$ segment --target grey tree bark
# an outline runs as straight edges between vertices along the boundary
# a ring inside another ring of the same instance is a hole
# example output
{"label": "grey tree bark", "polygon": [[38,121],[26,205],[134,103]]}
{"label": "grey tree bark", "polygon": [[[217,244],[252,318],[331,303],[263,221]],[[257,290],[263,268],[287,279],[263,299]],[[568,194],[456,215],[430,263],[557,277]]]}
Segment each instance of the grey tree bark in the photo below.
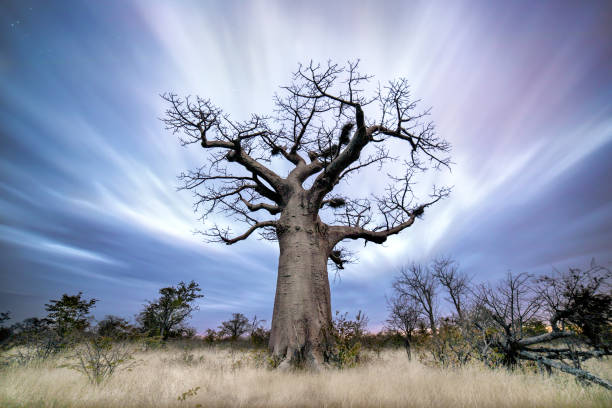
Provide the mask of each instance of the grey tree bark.
{"label": "grey tree bark", "polygon": [[541,356],[535,354],[527,351],[522,350],[518,352],[522,358],[544,364],[545,366],[555,368],[575,376],[576,377],[593,383],[601,386],[609,390],[612,390],[612,384],[611,382],[594,375],[592,373],[576,368],[570,366],[559,361],[552,360],[548,358]]}
{"label": "grey tree bark", "polygon": [[278,222],[277,231],[280,250],[276,291],[271,329],[270,348],[275,355],[288,357],[286,363],[301,363],[314,368],[324,362],[324,355],[329,346],[326,334],[330,327],[331,319],[331,298],[327,267],[328,258],[331,250],[327,235],[327,227],[318,220],[317,212],[312,210],[306,193],[297,194],[289,201]]}

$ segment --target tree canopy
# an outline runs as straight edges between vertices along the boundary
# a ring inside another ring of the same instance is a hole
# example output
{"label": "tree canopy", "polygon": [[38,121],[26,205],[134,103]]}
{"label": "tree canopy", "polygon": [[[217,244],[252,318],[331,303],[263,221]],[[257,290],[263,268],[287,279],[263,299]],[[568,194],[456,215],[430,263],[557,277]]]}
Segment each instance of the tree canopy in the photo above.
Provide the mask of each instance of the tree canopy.
{"label": "tree canopy", "polygon": [[[274,96],[275,110],[271,115],[254,114],[245,121],[235,120],[208,99],[181,97],[171,93],[162,95],[169,105],[164,121],[168,129],[179,134],[182,145],[199,144],[209,152],[207,163],[197,169],[180,174],[182,189],[193,190],[196,198],[195,206],[205,220],[212,213],[221,213],[249,225],[244,233],[233,236],[231,228],[213,224],[203,233],[211,240],[232,244],[247,238],[257,230],[263,238],[275,239],[279,228],[276,216],[284,210],[297,186],[307,186],[310,192],[308,205],[314,212],[329,211],[330,226],[329,233],[332,246],[345,239],[359,239],[379,243],[408,227],[431,205],[449,194],[450,188],[434,186],[429,200],[418,202],[413,192],[416,175],[430,168],[450,167],[450,144],[435,134],[433,123],[426,120],[430,110],[417,111],[418,101],[411,98],[407,80],[402,78],[377,86],[368,97],[364,87],[372,77],[359,71],[359,62],[349,62],[345,67],[329,62],[325,66],[312,63],[300,66],[293,76],[292,84],[282,87],[282,94]],[[395,174],[389,174],[389,183],[384,194],[375,196],[353,197],[331,192],[339,185],[367,168],[379,168],[388,163],[395,163]],[[395,140],[409,144],[408,157],[394,153],[388,142]],[[274,157],[280,157],[290,169],[286,175],[272,169],[271,163]],[[331,253],[330,259],[340,268],[344,265],[340,252]],[[376,113],[366,117],[366,110]]]}
{"label": "tree canopy", "polygon": [[50,300],[50,303],[45,304],[45,309],[48,313],[46,320],[57,333],[62,338],[73,332],[83,331],[90,326],[89,315],[90,311],[94,306],[98,300],[93,298],[88,300],[82,297],[82,291],[74,295],[63,294],[60,300]]}
{"label": "tree canopy", "polygon": [[154,301],[149,301],[145,306],[144,310],[139,314],[138,319],[141,323],[144,330],[152,334],[158,335],[165,339],[178,334],[186,328],[182,325],[185,321],[197,307],[193,304],[198,298],[202,298],[200,285],[194,281],[187,283],[181,281],[177,286],[164,287],[159,290],[160,297]]}

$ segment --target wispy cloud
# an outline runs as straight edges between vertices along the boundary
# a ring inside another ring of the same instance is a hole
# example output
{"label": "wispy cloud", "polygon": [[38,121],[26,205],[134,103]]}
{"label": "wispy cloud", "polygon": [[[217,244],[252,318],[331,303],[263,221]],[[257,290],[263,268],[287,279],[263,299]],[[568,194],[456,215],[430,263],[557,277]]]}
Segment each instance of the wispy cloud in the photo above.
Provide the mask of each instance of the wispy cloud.
{"label": "wispy cloud", "polygon": [[[503,273],[508,268],[546,268],[551,265],[562,266],[596,256],[604,263],[612,260],[610,165],[612,134],[612,50],[608,3],[579,4],[396,2],[354,4],[350,2],[180,2],[63,2],[62,6],[14,1],[2,6],[0,46],[0,251],[3,260],[1,309],[12,309],[17,319],[42,312],[43,302],[64,292],[80,290],[101,299],[97,312],[133,315],[145,299],[155,298],[158,287],[190,279],[200,281],[206,295],[193,321],[198,327],[213,326],[233,310],[271,317],[278,251],[273,244],[255,240],[230,247],[203,243],[192,231],[201,227],[188,192],[176,192],[178,172],[200,165],[205,155],[198,148],[182,149],[158,120],[165,108],[158,94],[168,91],[206,96],[238,119],[255,112],[269,113],[279,85],[288,83],[297,62],[362,58],[362,68],[382,81],[406,76],[424,107],[431,106],[438,133],[453,143],[453,172],[435,174],[421,180],[423,197],[432,183],[454,185],[452,197],[429,211],[423,220],[382,246],[351,244],[360,255],[360,263],[349,266],[333,289],[334,309],[367,309],[374,322],[384,319],[384,294],[397,267],[412,260],[423,261],[439,253],[454,254],[469,272],[483,279]],[[377,172],[341,187],[363,197],[383,187]],[[18,293],[31,293],[36,299],[22,300]],[[396,155],[407,153],[398,146]]]}

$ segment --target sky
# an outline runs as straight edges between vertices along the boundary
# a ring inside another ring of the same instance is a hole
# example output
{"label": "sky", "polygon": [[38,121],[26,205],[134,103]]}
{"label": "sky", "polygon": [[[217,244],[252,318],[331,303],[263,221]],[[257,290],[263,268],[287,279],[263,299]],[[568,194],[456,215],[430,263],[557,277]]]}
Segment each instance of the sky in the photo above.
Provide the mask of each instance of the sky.
{"label": "sky", "polygon": [[[201,227],[189,192],[177,191],[179,173],[202,164],[207,156],[194,145],[184,149],[160,121],[166,107],[159,95],[165,92],[206,97],[239,120],[273,111],[273,96],[287,83],[300,62],[361,60],[361,69],[383,82],[404,76],[424,106],[430,106],[437,134],[452,143],[452,170],[421,179],[422,187],[438,181],[454,186],[451,197],[431,208],[417,224],[380,246],[352,244],[360,259],[336,276],[331,272],[332,309],[353,314],[364,309],[374,330],[384,323],[391,282],[401,266],[443,255],[452,256],[475,282],[500,279],[507,271],[545,273],[553,268],[586,267],[592,258],[602,265],[612,266],[612,5],[608,2],[376,1],[321,2],[273,1],[14,1],[0,4],[0,311],[10,310],[15,321],[45,314],[43,304],[68,292],[96,298],[95,318],[110,314],[133,318],[146,300],[156,299],[158,288],[193,279],[200,283],[204,294],[190,323],[199,331],[216,326],[235,312],[271,320],[279,251],[274,243],[252,239],[230,246],[205,242],[194,231]],[[348,188],[366,193],[377,184],[380,174],[365,173]]]}

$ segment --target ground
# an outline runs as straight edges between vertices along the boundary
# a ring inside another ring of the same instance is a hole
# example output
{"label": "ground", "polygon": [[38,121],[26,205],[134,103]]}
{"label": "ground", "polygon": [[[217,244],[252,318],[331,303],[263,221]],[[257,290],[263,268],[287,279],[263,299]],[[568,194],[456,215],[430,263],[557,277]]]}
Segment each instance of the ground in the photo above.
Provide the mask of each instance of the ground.
{"label": "ground", "polygon": [[[98,386],[90,385],[83,374],[66,367],[66,357],[58,357],[38,365],[6,367],[0,371],[0,407],[275,407],[475,407],[612,407],[612,393],[600,387],[581,387],[574,379],[564,375],[545,376],[532,372],[508,372],[504,370],[490,370],[476,364],[460,369],[439,369],[427,367],[415,361],[409,362],[402,350],[386,350],[378,354],[367,351],[365,362],[357,367],[345,369],[325,369],[317,373],[300,371],[284,372],[267,368],[268,361],[263,351],[233,351],[227,347],[182,348],[178,346],[170,346],[165,349],[138,351],[135,355],[135,367],[118,372],[106,382]],[[612,360],[593,362],[593,369],[608,379],[612,377]]]}

